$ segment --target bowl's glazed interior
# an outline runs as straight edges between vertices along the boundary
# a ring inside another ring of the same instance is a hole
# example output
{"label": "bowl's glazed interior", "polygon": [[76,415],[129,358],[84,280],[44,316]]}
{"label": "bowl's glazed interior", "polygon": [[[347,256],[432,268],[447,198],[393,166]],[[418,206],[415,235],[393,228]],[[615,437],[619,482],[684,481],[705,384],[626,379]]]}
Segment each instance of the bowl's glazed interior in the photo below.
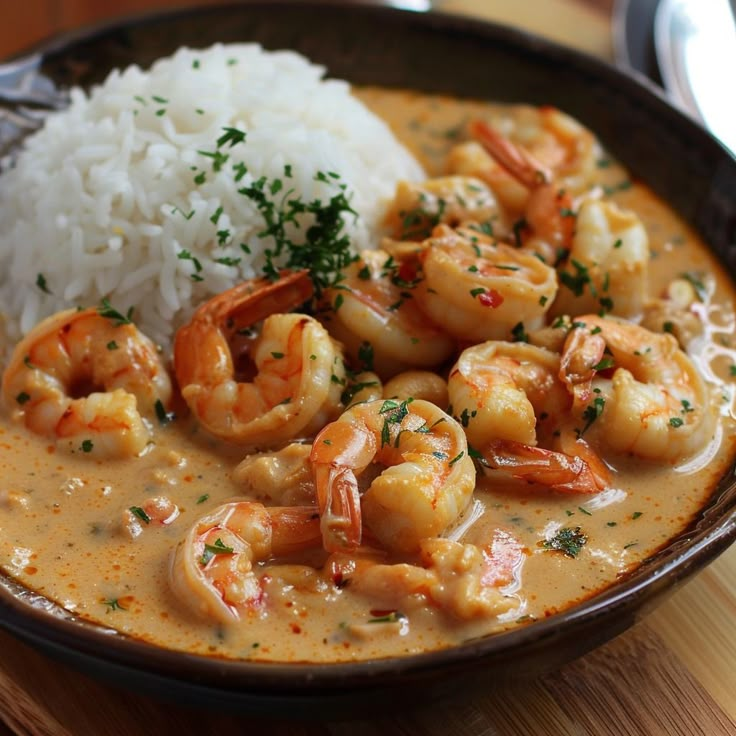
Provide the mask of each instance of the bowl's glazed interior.
{"label": "bowl's glazed interior", "polygon": [[[263,1],[137,19],[52,40],[38,49],[44,53],[43,73],[62,86],[89,86],[104,79],[110,69],[136,63],[144,67],[182,45],[204,47],[216,42],[256,41],[271,49],[291,48],[326,66],[329,74],[359,84],[375,84],[491,100],[556,105],[594,130],[611,152],[674,207],[708,242],[733,276],[736,269],[736,161],[708,134],[673,108],[646,81],[629,78],[605,64],[518,31],[440,14],[420,14],[352,3],[267,2]],[[259,664],[218,660],[163,650],[73,618],[5,578],[0,586],[0,623],[15,634],[80,667],[129,686],[191,702],[291,715],[355,713],[380,701],[402,705],[465,689],[507,683],[555,668],[625,630],[664,595],[717,556],[736,538],[736,484],[730,471],[690,529],[642,565],[634,574],[584,603],[541,622],[446,650],[410,657],[337,665]]]}

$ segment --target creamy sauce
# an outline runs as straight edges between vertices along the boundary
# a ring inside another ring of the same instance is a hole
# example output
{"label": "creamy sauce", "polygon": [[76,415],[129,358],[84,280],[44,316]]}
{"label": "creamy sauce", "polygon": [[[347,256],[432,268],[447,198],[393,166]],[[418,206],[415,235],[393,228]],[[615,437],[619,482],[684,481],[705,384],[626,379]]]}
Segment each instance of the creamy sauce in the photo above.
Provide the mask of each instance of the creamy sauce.
{"label": "creamy sauce", "polygon": [[[705,332],[691,347],[693,358],[713,387],[716,428],[702,455],[684,464],[663,465],[625,457],[615,457],[614,487],[596,496],[568,495],[478,483],[474,502],[454,529],[464,542],[486,544],[498,528],[512,532],[528,553],[516,584],[507,590],[513,605],[497,619],[460,622],[430,606],[411,604],[407,620],[391,623],[367,623],[382,615],[369,602],[324,580],[301,560],[271,568],[264,584],[268,607],[235,625],[219,625],[196,618],[176,600],[167,583],[171,552],[195,520],[241,492],[231,474],[243,452],[212,439],[184,418],[156,429],[155,442],[143,456],[133,461],[95,461],[80,452],[67,454],[9,421],[5,412],[0,420],[0,564],[9,574],[79,616],[162,646],[223,657],[278,661],[335,661],[399,655],[444,647],[518,623],[544,618],[609,586],[689,525],[734,455],[734,406],[730,370],[736,359],[734,351],[733,289],[718,263],[681,219],[641,184],[629,182],[623,169],[607,160],[600,170],[600,185],[612,189],[611,199],[637,212],[648,232],[652,254],[650,293],[656,294],[682,272],[706,273],[710,294],[701,306]],[[501,107],[377,89],[362,89],[357,94],[392,126],[396,134],[424,163],[430,176],[441,171],[446,154],[467,121],[477,114],[501,114]],[[125,532],[130,508],[163,494],[179,506],[180,516],[167,526],[141,524],[137,537]],[[542,545],[562,528],[579,527],[589,540],[574,559]],[[305,560],[319,566],[325,557],[317,553]]]}

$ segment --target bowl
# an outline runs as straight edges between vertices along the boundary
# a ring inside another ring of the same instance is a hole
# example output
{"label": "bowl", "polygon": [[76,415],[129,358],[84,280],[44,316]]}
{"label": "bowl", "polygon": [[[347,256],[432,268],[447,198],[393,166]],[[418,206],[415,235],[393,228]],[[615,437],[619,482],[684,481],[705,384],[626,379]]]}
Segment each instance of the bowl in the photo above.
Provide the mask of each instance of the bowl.
{"label": "bowl", "polygon": [[[55,38],[33,50],[42,54],[42,73],[63,88],[73,84],[87,87],[102,80],[110,69],[136,63],[144,66],[184,45],[203,47],[216,42],[258,41],[269,49],[292,48],[327,67],[329,75],[360,84],[373,84],[500,101],[556,105],[594,130],[609,150],[677,210],[712,247],[731,275],[736,275],[736,161],[713,137],[666,102],[660,90],[642,79],[634,79],[597,60],[514,29],[439,13],[420,14],[384,6],[357,3],[264,1],[146,16]],[[103,627],[76,619],[5,576],[0,579],[0,625],[16,636],[93,675],[140,691],[201,706],[295,717],[339,717],[424,703],[473,688],[489,689],[551,671],[625,631],[669,593],[710,562],[736,538],[736,486],[732,467],[689,528],[627,577],[583,603],[536,623],[439,651],[414,656],[338,664],[276,664],[221,660],[171,651],[128,638]]]}

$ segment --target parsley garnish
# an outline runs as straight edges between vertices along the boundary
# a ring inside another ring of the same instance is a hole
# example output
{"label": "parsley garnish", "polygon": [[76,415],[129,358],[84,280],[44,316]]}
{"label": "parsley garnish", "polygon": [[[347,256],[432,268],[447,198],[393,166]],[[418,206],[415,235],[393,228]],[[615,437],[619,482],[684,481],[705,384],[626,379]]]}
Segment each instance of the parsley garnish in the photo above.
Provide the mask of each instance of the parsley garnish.
{"label": "parsley garnish", "polygon": [[210,496],[208,495],[210,494],[203,494],[197,499],[196,504],[201,504],[208,500]]}
{"label": "parsley garnish", "polygon": [[36,283],[37,287],[43,292],[47,294],[51,294],[52,293],[48,288],[46,280],[42,273],[37,273]]}
{"label": "parsley garnish", "polygon": [[81,446],[81,450],[86,453],[88,453],[92,451],[94,446],[92,440],[88,439],[87,439],[82,442]]}
{"label": "parsley garnish", "polygon": [[28,393],[24,392],[20,392],[16,397],[16,402],[21,405],[25,404],[26,402],[30,400],[31,396]]}
{"label": "parsley garnish", "polygon": [[119,326],[127,324],[132,324],[132,315],[135,307],[130,307],[125,315],[124,315],[114,308],[111,305],[107,298],[103,298],[101,301],[101,306],[97,308],[98,313],[103,317],[112,320],[115,326]]}
{"label": "parsley garnish", "polygon": [[563,528],[558,531],[556,535],[542,542],[542,547],[549,550],[560,551],[564,553],[566,557],[576,558],[588,540],[587,536],[582,532],[579,526],[574,528]]}
{"label": "parsley garnish", "polygon": [[581,431],[581,435],[585,433],[594,422],[599,418],[603,411],[605,406],[605,398],[598,396],[594,398],[592,403],[587,406],[583,413],[582,417],[586,420],[586,424]]}
{"label": "parsley garnish", "polygon": [[128,609],[121,604],[118,598],[112,598],[108,599],[104,599],[101,601],[103,605],[107,606],[109,611],[113,611],[118,610],[127,611]]}
{"label": "parsley garnish", "polygon": [[151,518],[142,507],[136,506],[129,507],[129,511],[146,524],[150,524]]}
{"label": "parsley garnish", "polygon": [[234,549],[224,544],[219,536],[213,545],[205,544],[203,553],[200,559],[200,564],[205,567],[213,557],[217,555],[228,554],[234,554]]}
{"label": "parsley garnish", "polygon": [[396,623],[406,619],[406,615],[398,611],[393,611],[381,616],[377,616],[368,620],[367,622],[372,624],[377,623]]}

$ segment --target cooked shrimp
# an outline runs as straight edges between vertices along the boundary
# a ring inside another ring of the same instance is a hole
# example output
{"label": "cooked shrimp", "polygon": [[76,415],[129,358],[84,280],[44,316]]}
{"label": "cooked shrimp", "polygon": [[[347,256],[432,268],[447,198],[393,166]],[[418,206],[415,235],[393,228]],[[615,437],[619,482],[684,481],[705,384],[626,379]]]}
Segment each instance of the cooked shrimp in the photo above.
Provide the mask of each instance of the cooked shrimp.
{"label": "cooked shrimp", "polygon": [[454,350],[454,340],[429,320],[419,308],[414,297],[414,272],[407,273],[382,250],[361,252],[360,259],[347,268],[338,288],[326,290],[326,297],[332,308],[323,318],[328,331],[345,346],[355,365],[376,372],[384,379],[411,367],[434,367],[446,360]]}
{"label": "cooked shrimp", "polygon": [[436,373],[429,371],[412,370],[404,372],[395,376],[384,385],[383,397],[389,399],[421,399],[429,401],[442,409],[446,409],[449,403],[447,384],[444,378]]}
{"label": "cooked shrimp", "polygon": [[581,437],[577,442],[573,453],[556,451],[508,440],[493,440],[477,448],[486,466],[496,473],[504,474],[516,480],[548,487],[558,492],[592,494],[598,493],[606,489],[610,482],[610,471],[604,463]]}
{"label": "cooked shrimp", "polygon": [[[198,420],[210,433],[228,441],[250,446],[267,447],[313,433],[340,410],[340,383],[344,381],[344,366],[340,349],[319,322],[307,315],[274,313],[298,306],[311,296],[312,289],[306,272],[285,274],[275,283],[259,280],[243,283],[215,297],[198,308],[190,323],[177,331],[174,347],[174,367],[183,397]],[[255,342],[246,348],[258,372],[250,382],[237,380],[233,348],[244,329],[265,318],[263,327]]]}
{"label": "cooked shrimp", "polygon": [[517,229],[522,244],[538,253],[550,263],[555,263],[559,253],[570,250],[575,226],[572,197],[555,178],[552,169],[539,161],[525,149],[514,144],[486,123],[479,120],[474,123],[471,129],[474,136],[498,162],[504,168],[529,190],[529,196],[526,202],[523,217]]}
{"label": "cooked shrimp", "polygon": [[485,340],[510,338],[515,330],[523,331],[541,326],[557,291],[557,277],[555,271],[530,253],[507,245],[488,242],[469,231],[457,232],[440,225],[431,238],[425,241],[419,256],[423,270],[423,277],[414,292],[421,307],[431,320],[459,339],[477,342]]}
{"label": "cooked shrimp", "polygon": [[685,350],[693,340],[703,335],[705,321],[703,311],[703,305],[692,283],[684,278],[676,278],[669,283],[661,296],[650,300],[645,303],[641,325],[655,332],[671,332],[676,338],[680,346]]}
{"label": "cooked shrimp", "polygon": [[647,295],[649,254],[647,233],[640,219],[633,211],[621,209],[613,203],[589,200],[581,205],[567,265],[560,275],[561,287],[551,311],[555,314],[583,314],[589,312],[605,312],[632,319],[641,317]]}
{"label": "cooked shrimp", "polygon": [[309,461],[312,445],[294,442],[278,450],[247,455],[233,470],[233,479],[243,494],[256,499],[288,506],[316,504],[316,494]]}
{"label": "cooked shrimp", "polygon": [[583,424],[581,430],[613,450],[655,460],[672,461],[694,453],[707,441],[710,429],[709,395],[706,385],[690,358],[680,349],[673,335],[652,332],[638,325],[614,318],[586,315],[575,319],[564,348],[560,375],[574,397],[574,407]]}
{"label": "cooked shrimp", "polygon": [[465,349],[451,371],[448,383],[452,412],[462,423],[471,446],[484,458],[486,466],[495,471],[502,471],[513,478],[551,487],[558,491],[596,493],[606,487],[610,475],[604,465],[584,443],[570,446],[572,453],[537,447],[539,426],[546,427],[546,435],[558,434],[572,402],[558,376],[560,361],[558,355],[543,348],[527,344],[491,341]]}
{"label": "cooked shrimp", "polygon": [[[363,518],[368,529],[384,546],[396,551],[415,551],[422,539],[438,535],[458,517],[471,499],[475,482],[475,468],[469,455],[465,436],[459,424],[433,404],[421,400],[407,401],[378,400],[354,406],[322,430],[315,439],[311,459],[318,497],[324,545],[328,551],[357,548],[361,543]],[[374,462],[385,467],[369,484],[361,499],[358,479]]]}
{"label": "cooked shrimp", "polygon": [[167,371],[155,345],[132,324],[124,320],[103,316],[105,311],[92,308],[83,311],[67,310],[43,320],[17,345],[3,376],[2,389],[6,403],[12,407],[12,415],[35,433],[55,439],[57,445],[97,457],[129,457],[141,453],[151,439],[151,432],[141,415],[155,416],[156,409],[165,411],[171,399],[171,385]]}
{"label": "cooked shrimp", "polygon": [[474,177],[460,176],[448,176],[429,180],[421,183],[400,182],[397,187],[396,195],[386,215],[386,224],[392,236],[403,241],[421,241],[430,235],[435,225],[443,223],[453,227],[468,221],[490,225],[503,216],[494,195],[486,183]]}
{"label": "cooked shrimp", "polygon": [[184,604],[201,616],[225,623],[238,621],[243,614],[256,612],[264,603],[264,595],[257,569],[257,563],[320,545],[319,518],[316,507],[266,507],[257,502],[241,501],[225,503],[196,522],[174,552],[169,569],[169,582],[172,590]]}
{"label": "cooked shrimp", "polygon": [[491,440],[509,440],[530,445],[537,445],[537,422],[549,422],[555,428],[572,403],[563,384],[558,377],[560,360],[558,355],[543,348],[519,342],[489,341],[463,350],[448,377],[448,392],[453,415],[459,418],[471,445],[477,448]]}
{"label": "cooked shrimp", "polygon": [[466,620],[497,615],[511,608],[515,602],[512,597],[504,595],[504,588],[518,581],[525,554],[519,542],[506,532],[497,529],[490,544],[481,546],[460,543],[441,538],[424,539],[419,542],[418,564],[403,563],[387,564],[370,557],[348,557],[338,552],[329,559],[327,567],[333,578],[343,585],[348,582],[352,593],[364,595],[371,601],[372,607],[396,611],[414,605],[430,605],[451,616]]}

